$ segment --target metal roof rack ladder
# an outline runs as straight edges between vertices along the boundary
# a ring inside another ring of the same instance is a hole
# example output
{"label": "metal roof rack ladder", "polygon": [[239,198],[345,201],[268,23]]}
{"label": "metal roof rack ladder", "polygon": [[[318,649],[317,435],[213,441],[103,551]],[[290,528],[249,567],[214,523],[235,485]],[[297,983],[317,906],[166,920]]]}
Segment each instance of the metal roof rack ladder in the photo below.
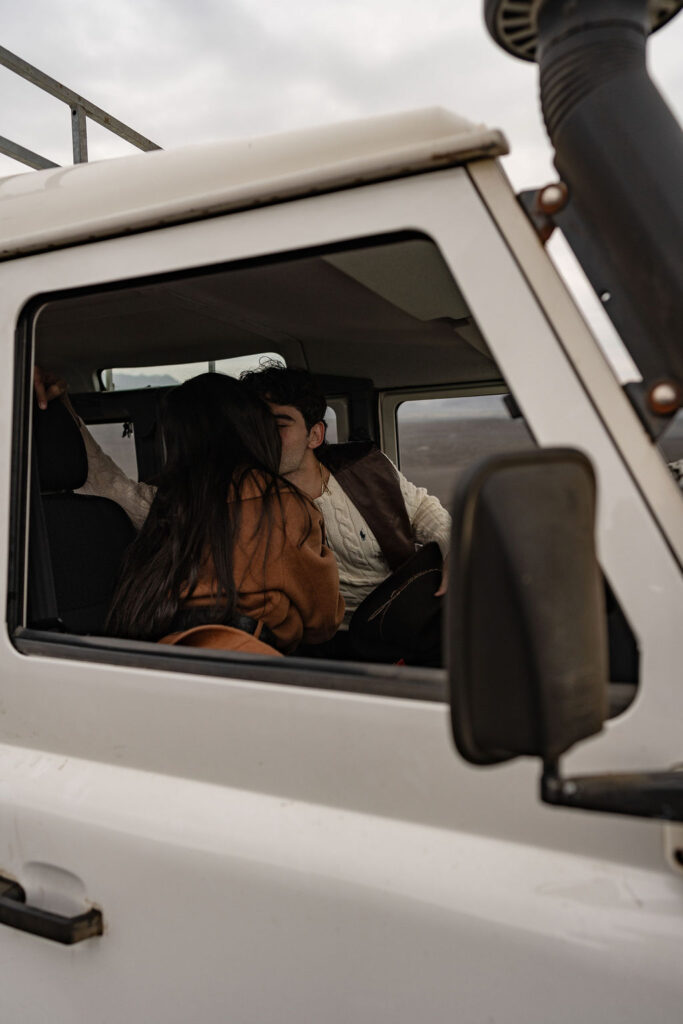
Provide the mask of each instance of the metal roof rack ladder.
{"label": "metal roof rack ladder", "polygon": [[[88,161],[87,136],[87,117],[144,152],[162,148],[86,99],[55,80],[8,50],[0,46],[0,64],[68,105],[71,111],[73,154],[74,164]],[[0,153],[36,169],[54,168],[60,165],[0,135]]]}

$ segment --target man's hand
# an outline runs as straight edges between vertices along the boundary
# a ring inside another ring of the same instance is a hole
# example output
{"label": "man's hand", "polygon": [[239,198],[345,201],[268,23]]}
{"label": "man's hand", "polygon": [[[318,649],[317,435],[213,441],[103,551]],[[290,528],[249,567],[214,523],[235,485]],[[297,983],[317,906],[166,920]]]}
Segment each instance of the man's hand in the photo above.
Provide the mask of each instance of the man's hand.
{"label": "man's hand", "polygon": [[67,385],[65,381],[52,372],[43,370],[39,366],[34,366],[34,389],[39,408],[45,410],[49,402],[55,398],[65,395],[67,391]]}
{"label": "man's hand", "polygon": [[442,571],[442,576],[439,588],[433,596],[440,597],[446,594],[448,587],[448,569],[449,555],[446,556],[443,562]]}

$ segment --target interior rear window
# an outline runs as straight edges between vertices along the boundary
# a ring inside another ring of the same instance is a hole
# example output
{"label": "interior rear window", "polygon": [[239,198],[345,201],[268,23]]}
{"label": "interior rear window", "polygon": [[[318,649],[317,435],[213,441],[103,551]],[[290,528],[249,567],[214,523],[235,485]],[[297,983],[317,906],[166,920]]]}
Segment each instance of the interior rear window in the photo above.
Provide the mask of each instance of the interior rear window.
{"label": "interior rear window", "polygon": [[121,391],[147,387],[162,387],[176,385],[204,372],[219,372],[236,377],[245,371],[258,369],[265,364],[273,362],[285,366],[285,361],[279,353],[269,352],[257,353],[218,360],[166,365],[110,368],[100,371],[102,389],[106,391]]}

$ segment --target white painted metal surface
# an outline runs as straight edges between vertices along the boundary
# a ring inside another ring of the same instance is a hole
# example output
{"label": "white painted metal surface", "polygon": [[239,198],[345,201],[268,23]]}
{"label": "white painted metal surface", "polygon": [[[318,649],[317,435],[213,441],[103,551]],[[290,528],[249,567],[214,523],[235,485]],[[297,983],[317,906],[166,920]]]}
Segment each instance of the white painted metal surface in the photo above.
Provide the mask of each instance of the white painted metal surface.
{"label": "white painted metal surface", "polygon": [[[333,1022],[390,1020],[499,1019],[539,1024],[605,1020],[643,1022],[655,994],[661,1020],[674,1022],[681,991],[677,980],[681,922],[662,908],[674,908],[681,882],[663,872],[360,812],[345,808],[122,769],[16,749],[0,751],[1,770],[19,808],[14,824],[28,856],[45,848],[44,831],[49,828],[51,853],[98,887],[95,896],[105,911],[105,935],[69,950],[16,932],[2,937],[5,968],[27,981],[29,967],[34,980],[20,996],[11,982],[0,991],[10,1021],[75,1020],[86,1009],[101,1024],[154,1021],[267,1022],[322,1020]],[[395,751],[390,763],[404,776],[415,752]],[[432,714],[431,738],[438,749],[445,742],[440,714]],[[405,718],[421,718],[422,707],[404,710]],[[330,752],[326,761],[341,768],[338,750]]]}
{"label": "white painted metal surface", "polygon": [[[465,766],[454,754],[443,705],[21,656],[3,635],[0,648],[0,868],[32,883],[36,897],[97,903],[105,915],[105,935],[69,949],[0,927],[0,955],[8,970],[0,991],[1,1019],[62,1024],[91,1013],[102,1022],[121,1021],[441,1021],[452,1017],[536,1024],[582,1020],[640,1024],[655,1010],[659,1021],[678,1021],[683,989],[678,963],[683,937],[683,884],[665,863],[659,823],[545,807],[536,800],[536,766],[521,761],[490,771]],[[0,350],[9,366],[17,316],[30,295],[406,229],[425,231],[438,243],[540,443],[576,445],[591,454],[600,485],[599,539],[604,565],[643,647],[640,696],[628,711],[568,759],[572,772],[666,767],[681,761],[682,698],[674,639],[683,616],[683,588],[662,523],[656,521],[608,428],[599,390],[587,392],[566,338],[560,339],[464,169],[455,169],[361,188],[17,260],[0,267]],[[0,490],[9,490],[11,373],[0,376]],[[7,538],[6,505],[0,507],[0,536]],[[6,576],[6,541],[0,545],[0,576]]]}
{"label": "white painted metal surface", "polygon": [[[683,565],[683,521],[680,491],[662,458],[653,457],[652,442],[638,420],[606,356],[577,309],[563,282],[517,202],[499,165],[494,160],[470,165],[469,173],[490,211],[496,225],[506,239],[511,253],[534,290],[540,310],[552,324],[584,387],[610,428],[610,433],[624,460],[630,467],[640,489],[661,523],[681,565]],[[529,365],[526,357],[532,355],[522,348],[516,366],[518,373]],[[552,381],[544,379],[540,387],[545,387],[553,400]],[[544,371],[541,364],[535,373]]]}
{"label": "white painted metal surface", "polygon": [[0,258],[74,242],[118,234],[225,211],[276,202],[283,199],[329,191],[355,184],[463,163],[483,156],[506,154],[508,145],[500,131],[476,125],[443,109],[434,108],[252,139],[200,145],[0,179]]}

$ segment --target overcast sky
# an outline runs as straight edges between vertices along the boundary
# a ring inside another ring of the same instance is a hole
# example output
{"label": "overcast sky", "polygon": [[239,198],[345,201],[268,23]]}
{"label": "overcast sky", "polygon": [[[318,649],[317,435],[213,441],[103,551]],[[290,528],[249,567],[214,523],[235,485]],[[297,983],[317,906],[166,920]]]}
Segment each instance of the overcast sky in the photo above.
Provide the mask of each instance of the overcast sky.
{"label": "overcast sky", "polygon": [[[211,139],[240,137],[436,104],[505,130],[513,151],[505,163],[516,186],[536,184],[551,174],[549,154],[538,111],[536,66],[511,59],[491,42],[483,24],[479,0],[230,0],[0,0],[1,44],[167,148]],[[71,162],[68,108],[0,68],[1,112],[0,133],[61,163]],[[650,40],[650,66],[679,118],[683,107],[683,14]],[[127,152],[128,148],[90,128],[92,158]],[[2,173],[15,173],[21,166],[8,161],[0,167]]]}
{"label": "overcast sky", "polygon": [[[264,134],[322,123],[433,105],[446,107],[472,120],[504,129],[513,151],[503,162],[516,188],[536,186],[554,177],[537,101],[537,67],[509,57],[490,41],[482,20],[482,0],[188,0],[0,0],[1,44],[166,148],[202,141]],[[69,108],[0,68],[0,134],[60,163],[72,162]],[[683,120],[683,18],[682,14],[650,40],[650,70],[677,115]],[[90,159],[130,153],[129,147],[88,122]],[[0,175],[20,172],[23,166],[0,156]]]}

